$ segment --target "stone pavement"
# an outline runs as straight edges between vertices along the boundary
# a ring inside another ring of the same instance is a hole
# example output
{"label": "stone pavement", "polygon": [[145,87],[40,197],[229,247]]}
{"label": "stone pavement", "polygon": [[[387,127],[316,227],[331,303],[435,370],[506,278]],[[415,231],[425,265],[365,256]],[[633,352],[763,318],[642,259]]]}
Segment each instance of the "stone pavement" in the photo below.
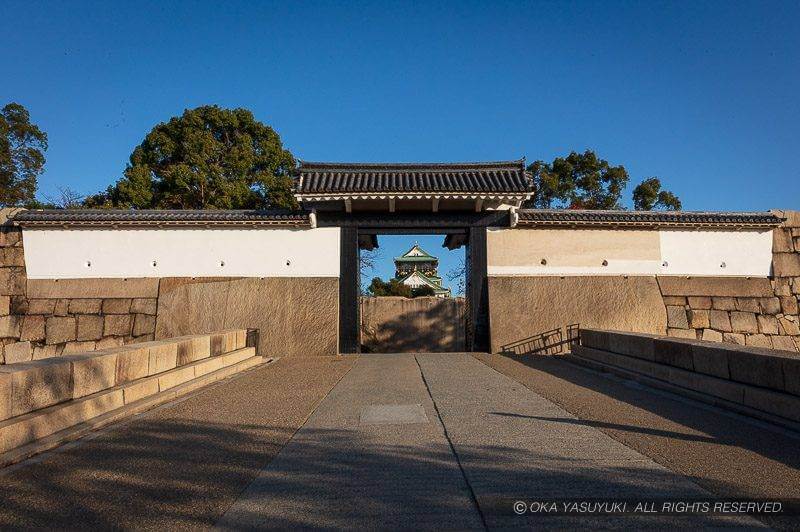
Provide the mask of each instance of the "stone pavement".
{"label": "stone pavement", "polygon": [[167,530],[209,528],[224,512],[300,427],[318,403],[350,368],[356,357],[283,358],[272,364],[261,366],[181,399],[107,428],[96,434],[14,466],[0,470],[0,530],[39,529],[81,530],[134,529]]}
{"label": "stone pavement", "polygon": [[554,404],[468,355],[458,354],[363,355],[276,458],[262,472],[216,524],[220,529],[285,528],[495,529],[528,526],[565,528],[576,526],[615,528],[694,526],[760,525],[755,521],[693,516],[681,517],[634,516],[591,518],[582,517],[516,516],[510,507],[515,500],[532,501],[544,498],[609,497],[621,499],[639,497],[681,498],[711,496],[686,478],[668,470],[581,421]]}

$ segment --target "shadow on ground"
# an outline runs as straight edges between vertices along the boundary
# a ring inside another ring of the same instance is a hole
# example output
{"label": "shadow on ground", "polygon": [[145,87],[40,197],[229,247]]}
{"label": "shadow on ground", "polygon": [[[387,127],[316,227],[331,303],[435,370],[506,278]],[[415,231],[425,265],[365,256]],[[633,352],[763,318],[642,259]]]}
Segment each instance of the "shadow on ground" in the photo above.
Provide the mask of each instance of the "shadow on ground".
{"label": "shadow on ground", "polygon": [[[667,393],[662,393],[627,380],[589,370],[551,356],[527,356],[479,355],[478,358],[578,417],[574,420],[559,420],[565,423],[585,424],[596,428],[663,465],[688,476],[713,493],[723,497],[775,497],[796,499],[800,493],[800,440],[798,436],[773,426],[733,414]],[[794,519],[767,519],[771,526],[794,529],[799,523]],[[499,416],[515,414],[497,412]]]}

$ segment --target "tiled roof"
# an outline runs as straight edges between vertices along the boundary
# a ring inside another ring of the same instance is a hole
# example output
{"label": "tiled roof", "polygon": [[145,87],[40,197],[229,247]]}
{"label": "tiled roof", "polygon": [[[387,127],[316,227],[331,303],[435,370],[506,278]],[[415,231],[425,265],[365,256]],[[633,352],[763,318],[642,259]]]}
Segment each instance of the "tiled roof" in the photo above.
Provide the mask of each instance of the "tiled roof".
{"label": "tiled roof", "polygon": [[784,220],[769,212],[708,212],[686,211],[631,211],[577,210],[563,209],[559,210],[521,209],[518,213],[518,226],[578,226],[583,225],[598,226],[678,226],[689,227],[712,226],[762,227],[771,227],[778,226]]}
{"label": "tiled roof", "polygon": [[224,210],[118,210],[96,209],[46,209],[44,210],[24,210],[14,216],[14,222],[23,226],[48,225],[204,225],[311,225],[309,212],[299,211]]}
{"label": "tiled roof", "polygon": [[386,193],[407,193],[458,194],[482,193],[526,195],[532,191],[532,180],[525,170],[524,160],[516,161],[472,163],[336,163],[300,162],[298,195]]}

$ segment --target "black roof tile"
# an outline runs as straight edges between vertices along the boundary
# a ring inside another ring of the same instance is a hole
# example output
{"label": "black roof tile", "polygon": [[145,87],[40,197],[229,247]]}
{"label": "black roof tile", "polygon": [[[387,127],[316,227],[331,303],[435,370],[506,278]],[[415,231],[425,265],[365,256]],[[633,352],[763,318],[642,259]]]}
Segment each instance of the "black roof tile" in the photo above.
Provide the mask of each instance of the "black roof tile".
{"label": "black roof tile", "polygon": [[339,163],[301,162],[298,170],[300,181],[297,191],[300,195],[361,193],[400,193],[404,192],[423,193],[449,192],[454,193],[487,193],[526,194],[532,191],[532,180],[525,170],[524,160],[517,161],[470,163]]}
{"label": "black roof tile", "polygon": [[310,223],[309,213],[302,211],[225,210],[121,210],[99,209],[46,209],[42,210],[24,210],[14,216],[14,222],[23,225],[67,224],[98,225],[130,224],[137,225],[158,225],[162,224],[181,225],[237,225],[258,224],[273,225],[277,224],[290,225],[306,225]]}
{"label": "black roof tile", "polygon": [[689,211],[643,211],[547,209],[522,209],[517,212],[519,216],[518,225],[636,225],[643,226],[652,225],[700,226],[709,225],[748,226],[778,226],[784,220],[769,212],[711,212]]}

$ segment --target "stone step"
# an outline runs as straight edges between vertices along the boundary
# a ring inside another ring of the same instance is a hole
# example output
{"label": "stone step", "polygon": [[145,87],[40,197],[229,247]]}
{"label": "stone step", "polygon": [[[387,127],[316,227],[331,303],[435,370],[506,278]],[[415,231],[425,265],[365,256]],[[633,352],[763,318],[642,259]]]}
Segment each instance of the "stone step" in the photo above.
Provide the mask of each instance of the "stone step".
{"label": "stone step", "polygon": [[760,387],[748,385],[620,354],[577,345],[571,354],[564,357],[567,361],[587,367],[594,370],[606,372],[653,387],[688,397],[692,399],[756,418],[794,430],[800,430],[800,398],[791,394],[783,393]]}
{"label": "stone step", "polygon": [[159,374],[138,379],[85,396],[0,422],[0,464],[12,463],[84,433],[86,428],[98,426],[104,419],[108,422],[142,411],[206,385],[264,362],[263,357],[257,356],[252,346],[207,359],[200,360]]}
{"label": "stone step", "polygon": [[[0,365],[0,421],[16,417],[64,402],[77,399],[139,379],[160,374],[205,359],[214,358],[245,347],[247,340],[247,329],[231,329],[208,334],[193,335],[128,345],[109,349],[19,363]],[[181,379],[171,374],[169,380]],[[217,361],[208,365],[217,366]]]}

